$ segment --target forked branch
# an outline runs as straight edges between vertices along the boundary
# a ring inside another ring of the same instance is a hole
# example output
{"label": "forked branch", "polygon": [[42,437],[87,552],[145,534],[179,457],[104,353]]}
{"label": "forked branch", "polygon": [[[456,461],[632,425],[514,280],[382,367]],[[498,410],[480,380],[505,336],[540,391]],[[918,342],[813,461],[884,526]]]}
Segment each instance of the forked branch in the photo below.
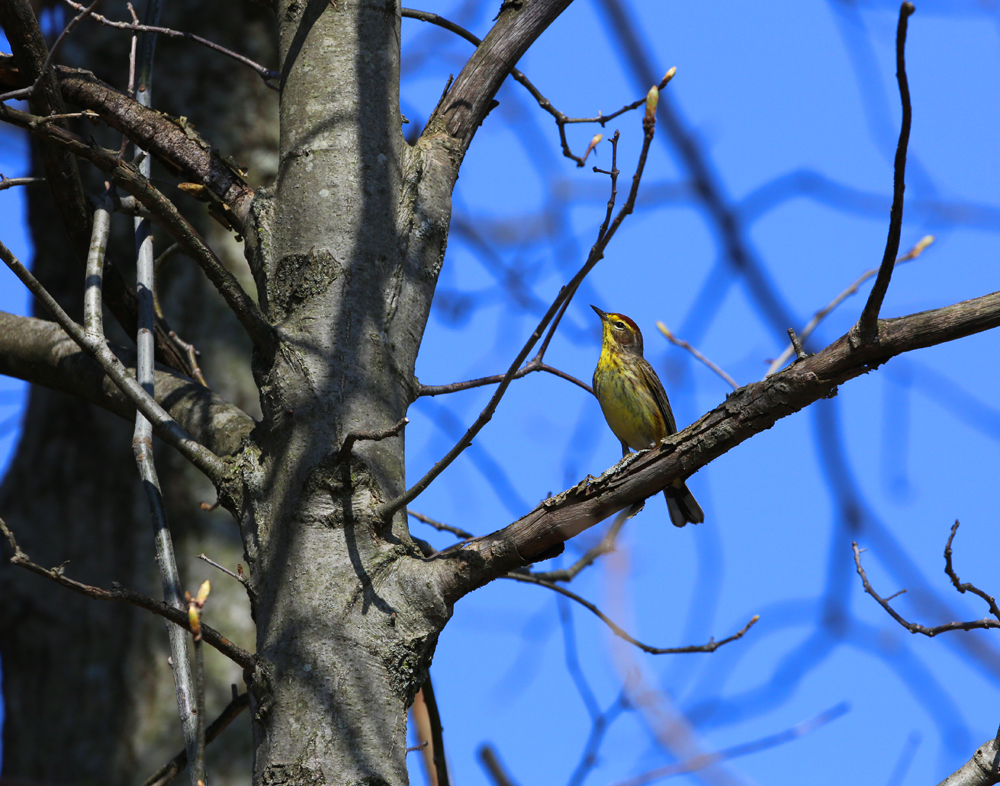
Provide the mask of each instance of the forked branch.
{"label": "forked branch", "polygon": [[919,633],[929,637],[933,637],[943,633],[959,630],[995,629],[1000,627],[1000,611],[994,598],[970,583],[961,583],[952,565],[952,543],[960,523],[956,521],[952,528],[944,551],[945,563],[945,571],[955,587],[960,593],[971,592],[984,600],[987,604],[991,613],[996,619],[988,619],[960,622],[953,622],[931,627],[905,620],[891,605],[891,600],[907,590],[901,590],[888,598],[881,597],[872,587],[861,564],[861,551],[856,542],[852,543],[856,568],[866,592],[874,598],[886,611],[894,619],[911,633]]}

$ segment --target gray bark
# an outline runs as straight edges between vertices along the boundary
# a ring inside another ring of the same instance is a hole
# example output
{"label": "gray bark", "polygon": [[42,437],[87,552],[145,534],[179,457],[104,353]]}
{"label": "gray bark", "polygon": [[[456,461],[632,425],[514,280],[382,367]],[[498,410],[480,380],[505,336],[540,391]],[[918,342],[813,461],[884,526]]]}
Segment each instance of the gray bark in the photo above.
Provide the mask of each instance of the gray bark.
{"label": "gray bark", "polygon": [[1000,782],[1000,742],[996,739],[990,739],[978,748],[970,760],[940,783],[938,786],[991,786]]}

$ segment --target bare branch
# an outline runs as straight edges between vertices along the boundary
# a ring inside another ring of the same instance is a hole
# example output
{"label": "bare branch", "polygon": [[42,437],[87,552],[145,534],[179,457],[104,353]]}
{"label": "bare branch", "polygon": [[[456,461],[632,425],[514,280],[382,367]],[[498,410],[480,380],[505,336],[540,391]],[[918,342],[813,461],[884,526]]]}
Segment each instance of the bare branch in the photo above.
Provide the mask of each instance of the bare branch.
{"label": "bare branch", "polygon": [[110,226],[110,217],[113,207],[110,195],[111,188],[109,187],[98,200],[92,225],[92,236],[86,264],[84,296],[84,329],[89,339],[95,342],[105,342],[103,323],[103,273]]}
{"label": "bare branch", "polygon": [[939,786],[991,786],[1000,783],[1000,734],[998,737],[987,741],[977,749],[972,758],[959,769],[940,782]]}
{"label": "bare branch", "polygon": [[844,702],[816,716],[781,732],[714,752],[697,755],[687,760],[656,769],[619,783],[614,786],[640,786],[675,775],[698,771],[719,762],[769,749],[797,739],[846,714],[851,707]]}
{"label": "bare branch", "polygon": [[880,309],[890,281],[900,242],[903,208],[904,182],[906,158],[912,113],[905,66],[905,46],[908,19],[915,9],[911,2],[903,2],[900,7],[896,43],[896,56],[897,78],[902,105],[902,123],[894,163],[894,191],[887,242],[880,268],[867,302],[857,323],[851,333],[853,346],[871,343],[878,338],[878,318]]}
{"label": "bare branch", "polygon": [[[99,14],[93,14],[93,18],[101,24],[108,27],[116,29],[157,34],[175,38],[179,38],[199,44],[232,59],[254,70],[262,79],[268,87],[274,90],[278,90],[277,86],[270,81],[279,78],[279,72],[267,69],[248,58],[213,42],[193,34],[153,25],[146,25],[135,22],[117,22]],[[71,7],[78,10],[84,7],[80,4],[69,0],[63,0]]]}
{"label": "bare branch", "polygon": [[[486,407],[458,443],[415,484],[400,496],[383,506],[380,513],[386,519],[415,498],[448,466],[470,445],[473,439],[490,420],[500,400],[533,346],[540,339],[548,324],[574,295],[579,285],[590,271],[603,258],[605,250],[626,217],[632,213],[655,128],[655,118],[651,119],[648,114],[643,122],[644,138],[628,198],[610,224],[609,220],[612,212],[617,172],[612,174],[612,195],[607,216],[598,233],[598,237],[589,254],[586,262],[568,283],[561,290],[511,365]],[[616,144],[618,136],[617,130],[613,139]]]}
{"label": "bare branch", "polygon": [[792,327],[787,330],[791,345],[798,360],[804,360],[807,356],[802,346],[802,343]]}
{"label": "bare branch", "polygon": [[[505,379],[505,373],[461,382],[434,386],[420,385],[417,392],[417,397],[441,395],[499,383]],[[546,364],[536,357],[529,361],[514,373],[513,379],[519,379],[533,372],[540,371],[547,372],[571,382],[590,393],[594,391],[584,382],[560,370]]]}
{"label": "bare branch", "polygon": [[[918,633],[931,637],[947,632],[958,630],[968,630],[1000,628],[1000,620],[994,620],[986,619],[977,621],[959,622],[954,622],[932,627],[927,627],[921,624],[909,622],[896,612],[891,606],[888,599],[883,598],[876,593],[869,582],[861,563],[860,555],[861,551],[855,541],[852,545],[857,572],[862,580],[865,591],[870,595],[902,626],[912,633]],[[890,597],[895,597],[902,593],[898,593]]]}
{"label": "bare branch", "polygon": [[971,592],[986,601],[989,607],[990,613],[1000,621],[1000,611],[994,598],[970,583],[961,583],[953,568],[952,561],[952,543],[960,523],[957,519],[951,529],[944,553],[946,563],[945,571],[951,580],[954,586],[959,593]]}
{"label": "bare branch", "polygon": [[407,509],[407,514],[416,519],[431,526],[439,531],[446,531],[464,539],[469,539],[475,536],[457,527],[439,522],[411,509]]}
{"label": "bare branch", "polygon": [[760,618],[756,615],[738,632],[727,638],[716,642],[713,637],[706,644],[667,648],[652,647],[635,639],[610,619],[595,605],[576,594],[552,582],[541,579],[527,572],[512,572],[501,577],[521,582],[539,585],[558,593],[576,602],[591,612],[607,625],[615,635],[645,652],[653,655],[667,654],[709,653],[728,643],[740,639]]}
{"label": "bare branch", "polygon": [[[569,117],[554,107],[550,100],[546,98],[524,74],[516,68],[510,68],[510,77],[525,87],[541,108],[550,114],[555,119],[559,132],[563,155],[577,163],[577,167],[583,167],[590,152],[595,146],[593,142],[582,157],[573,154],[569,146],[565,130],[566,124],[598,123],[602,126],[621,115],[645,104],[645,96],[608,115],[603,115],[599,112],[596,117]],[[403,7],[400,14],[404,18],[411,18],[433,24],[454,33],[478,47],[482,42],[478,37],[459,25],[437,14]],[[663,90],[676,73],[676,69],[672,68],[659,83],[658,89]]]}
{"label": "bare branch", "polygon": [[486,771],[491,781],[494,786],[516,786],[516,782],[508,775],[495,750],[490,744],[483,744],[478,748],[477,755],[482,765]]}
{"label": "bare branch", "polygon": [[0,191],[6,190],[12,187],[19,186],[42,184],[46,182],[45,177],[34,177],[8,178],[0,174]]}
{"label": "bare branch", "polygon": [[[862,284],[878,272],[878,268],[873,268],[866,271],[857,279],[823,308],[816,312],[811,320],[799,333],[800,341],[805,342],[820,323],[842,302],[856,293]],[[935,241],[935,237],[931,235],[926,235],[905,254],[897,259],[894,264],[898,265],[913,260],[920,256],[923,251]],[[791,357],[796,350],[790,343],[780,356],[772,362],[765,376],[769,376],[780,370]]]}
{"label": "bare branch", "polygon": [[[79,582],[65,576],[64,566],[48,569],[34,563],[30,559],[19,547],[12,533],[4,521],[0,518],[0,530],[14,552],[10,562],[51,580],[78,593],[97,600],[112,601],[123,601],[140,607],[166,619],[187,630],[192,630],[186,612],[175,609],[162,602],[114,583],[111,590],[106,590]],[[236,645],[209,626],[202,624],[202,635],[206,642],[245,670],[252,670],[256,664],[254,656]]]}
{"label": "bare branch", "polygon": [[247,585],[247,580],[245,576],[241,576],[209,558],[203,552],[197,556],[204,561],[235,579],[245,586]]}
{"label": "bare branch", "polygon": [[679,339],[667,328],[663,322],[658,321],[657,326],[660,331],[667,339],[672,344],[686,350],[718,375],[725,381],[735,389],[739,387],[732,377],[728,374],[716,364],[711,361],[686,341]]}

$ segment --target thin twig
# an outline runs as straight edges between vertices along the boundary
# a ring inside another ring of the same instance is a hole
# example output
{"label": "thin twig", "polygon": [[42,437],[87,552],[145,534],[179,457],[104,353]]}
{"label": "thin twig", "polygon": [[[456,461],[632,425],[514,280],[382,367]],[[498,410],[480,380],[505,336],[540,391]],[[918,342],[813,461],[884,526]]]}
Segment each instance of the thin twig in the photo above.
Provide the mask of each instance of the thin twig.
{"label": "thin twig", "polygon": [[95,360],[109,378],[130,402],[156,425],[158,435],[177,450],[216,483],[222,483],[228,475],[227,463],[193,439],[162,407],[157,401],[144,390],[104,342],[93,341],[88,338],[81,327],[72,320],[54,299],[4,244],[0,241],[0,257],[33,294],[39,299],[60,325],[81,349]]}
{"label": "thin twig", "polygon": [[101,0],[94,0],[91,4],[85,7],[81,5],[76,6],[80,11],[67,25],[60,34],[49,51],[43,63],[38,76],[31,86],[6,93],[0,95],[0,102],[17,99],[26,99],[31,96],[41,81],[49,71],[57,51],[64,41],[76,26],[85,18],[93,13],[93,9],[99,4]]}
{"label": "thin twig", "polygon": [[488,744],[483,744],[478,748],[477,755],[481,763],[494,786],[516,786],[516,783],[507,773],[494,748]]}
{"label": "thin twig", "polygon": [[932,627],[927,627],[921,624],[908,622],[892,608],[887,599],[880,597],[871,586],[861,565],[860,555],[861,551],[855,541],[852,545],[857,572],[862,580],[865,591],[870,595],[902,626],[912,633],[919,633],[929,637],[933,637],[942,633],[958,630],[996,629],[1000,627],[1000,620],[993,620],[987,619],[963,622],[954,622]]}
{"label": "thin twig", "polygon": [[342,445],[336,456],[336,464],[342,464],[350,457],[355,441],[378,441],[398,435],[409,422],[408,418],[404,416],[394,425],[385,429],[365,431],[359,430],[349,432],[345,437]]}
{"label": "thin twig", "polygon": [[[153,25],[141,24],[134,22],[117,22],[109,19],[99,14],[93,14],[94,19],[105,26],[117,29],[159,34],[176,38],[180,38],[197,43],[237,61],[255,71],[263,80],[268,87],[274,90],[279,88],[269,80],[276,79],[280,76],[279,72],[267,69],[250,59],[213,42],[193,34]],[[84,6],[72,0],[64,0],[73,9],[79,9]]]}
{"label": "thin twig", "polygon": [[464,539],[469,539],[475,537],[474,535],[465,531],[457,527],[439,522],[411,509],[407,509],[407,514],[412,517],[435,528],[439,531],[446,531]]}
{"label": "thin twig", "polygon": [[[862,284],[878,272],[878,268],[873,268],[866,271],[857,279],[823,308],[816,312],[811,320],[799,333],[800,341],[805,342],[821,322],[838,306],[845,300],[856,293]],[[935,237],[931,235],[926,235],[905,254],[896,259],[895,264],[898,265],[915,259],[920,256],[923,251],[935,241]],[[765,376],[770,376],[780,370],[791,357],[795,351],[793,346],[789,344],[780,356],[772,362]]]}
{"label": "thin twig", "polygon": [[904,181],[907,149],[911,123],[911,104],[905,68],[905,46],[908,19],[915,9],[911,2],[903,2],[900,7],[896,41],[896,73],[902,105],[902,123],[894,161],[894,191],[886,246],[877,277],[865,306],[857,323],[850,333],[852,348],[877,341],[879,312],[890,281],[900,241],[903,212]]}
{"label": "thin twig", "polygon": [[[112,590],[106,590],[79,582],[65,576],[64,565],[54,568],[45,568],[35,563],[20,549],[12,533],[1,518],[0,530],[15,553],[10,560],[11,564],[18,565],[36,574],[52,580],[61,585],[78,593],[97,600],[126,602],[144,609],[164,618],[186,630],[190,630],[190,622],[186,613],[173,608],[160,601],[112,582]],[[255,659],[252,654],[236,645],[210,626],[202,625],[202,636],[206,642],[245,670],[252,670],[255,666]]]}
{"label": "thin twig", "polygon": [[793,328],[788,328],[787,330],[790,341],[797,359],[802,360],[806,359],[807,355],[803,348],[800,340]]}
{"label": "thin twig", "polygon": [[540,580],[550,582],[568,582],[573,580],[582,570],[591,565],[600,557],[614,551],[617,536],[625,522],[641,509],[642,505],[637,505],[620,512],[601,541],[582,555],[575,563],[568,568],[543,572],[532,572],[531,575]]}
{"label": "thin twig", "polygon": [[660,331],[670,343],[688,351],[697,359],[722,378],[735,389],[739,387],[732,377],[728,374],[720,367],[706,357],[686,341],[679,339],[667,328],[663,322],[658,321],[657,326]]}
{"label": "thin twig", "polygon": [[[225,728],[249,706],[249,693],[242,693],[234,698],[206,730],[205,737],[206,745],[214,741]],[[187,765],[188,761],[186,750],[182,750],[163,766],[143,782],[142,786],[164,786],[180,774]]]}
{"label": "thin twig", "polygon": [[1000,621],[1000,611],[994,598],[970,583],[962,583],[953,568],[952,561],[952,543],[960,523],[957,519],[951,529],[951,531],[944,552],[946,573],[959,593],[971,592],[986,601],[992,614]]}
{"label": "thin twig", "polygon": [[169,335],[176,345],[179,348],[184,352],[191,369],[191,377],[206,388],[210,387],[202,371],[198,362],[199,352],[194,345],[183,340],[175,331],[171,330]]}
{"label": "thin twig", "polygon": [[843,702],[830,709],[782,732],[713,752],[696,755],[684,761],[662,767],[618,783],[614,786],[644,786],[654,781],[675,775],[697,771],[726,760],[763,751],[794,740],[807,734],[847,713],[850,708],[848,702]]}
{"label": "thin twig", "polygon": [[246,585],[247,580],[245,576],[241,576],[209,558],[202,552],[198,557],[209,564],[237,580]]}
{"label": "thin twig", "polygon": [[[593,148],[593,142],[583,157],[573,154],[569,146],[565,130],[566,124],[598,123],[602,126],[623,114],[638,108],[646,102],[645,96],[608,115],[604,115],[599,112],[596,117],[570,118],[554,107],[549,99],[544,96],[518,68],[511,68],[510,76],[525,87],[541,108],[550,114],[557,123],[563,155],[577,163],[577,167],[583,167],[588,154]],[[459,25],[437,14],[408,8],[401,8],[401,17],[410,18],[436,25],[454,33],[478,47],[482,42],[478,37]],[[663,90],[676,73],[676,69],[672,67],[657,86],[659,90]]]}
{"label": "thin twig", "polygon": [[0,174],[0,191],[8,189],[12,187],[29,185],[42,184],[46,182],[46,178],[42,177],[32,177],[8,178]]}
{"label": "thin twig", "polygon": [[[434,386],[420,385],[417,393],[417,397],[441,395],[499,383],[505,379],[505,373],[461,382]],[[537,357],[529,361],[514,374],[514,379],[519,379],[533,372],[546,372],[567,380],[587,391],[593,393],[592,388],[584,382],[560,370],[546,364]]]}
{"label": "thin twig", "polygon": [[501,577],[521,582],[539,585],[558,593],[576,602],[593,613],[607,625],[615,635],[645,652],[656,655],[665,654],[709,653],[728,643],[740,639],[760,619],[756,614],[741,630],[729,637],[719,641],[711,639],[706,644],[667,648],[652,647],[639,641],[631,636],[609,618],[595,605],[572,592],[550,581],[543,580],[527,572],[513,571]]}
{"label": "thin twig", "polygon": [[[655,118],[649,121],[648,117],[643,120],[644,138],[629,194],[614,220],[610,221],[613,204],[610,200],[608,213],[598,232],[598,238],[592,248],[584,265],[561,290],[511,365],[486,407],[459,442],[418,481],[401,495],[383,506],[379,514],[387,520],[395,511],[409,503],[427,488],[433,480],[465,450],[479,432],[491,419],[502,397],[533,346],[538,342],[549,323],[563,306],[564,302],[572,297],[585,277],[603,257],[605,249],[626,217],[632,213],[655,128]],[[615,175],[612,179],[612,193],[615,189]],[[618,136],[617,130],[613,138],[616,145]]]}

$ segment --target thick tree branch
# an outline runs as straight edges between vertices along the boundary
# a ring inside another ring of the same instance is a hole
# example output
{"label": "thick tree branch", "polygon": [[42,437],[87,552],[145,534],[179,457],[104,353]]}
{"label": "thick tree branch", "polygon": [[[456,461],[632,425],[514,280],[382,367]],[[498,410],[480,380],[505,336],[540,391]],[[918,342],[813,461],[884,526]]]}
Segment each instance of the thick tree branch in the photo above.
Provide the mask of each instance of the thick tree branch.
{"label": "thick tree branch", "polygon": [[877,340],[877,322],[881,306],[889,284],[899,248],[903,210],[904,182],[906,159],[911,122],[911,104],[905,68],[905,46],[908,18],[915,10],[911,2],[903,2],[900,8],[896,44],[897,79],[902,103],[902,123],[894,163],[894,193],[890,216],[890,224],[886,246],[877,277],[861,315],[851,334],[852,343],[867,344]]}
{"label": "thick tree branch", "polygon": [[[93,111],[105,122],[162,162],[174,174],[205,187],[212,196],[216,208],[239,233],[243,232],[248,211],[254,192],[236,168],[227,161],[184,120],[173,118],[143,106],[100,80],[90,72],[66,67],[56,67],[55,73],[63,100],[81,108]],[[19,86],[25,81],[10,57],[0,57],[0,85]]]}
{"label": "thick tree branch", "polygon": [[524,517],[505,528],[430,558],[427,563],[436,570],[446,596],[453,601],[494,579],[533,561],[537,556],[639,500],[654,495],[676,478],[684,478],[784,417],[798,411],[821,398],[836,395],[838,385],[867,372],[902,353],[950,341],[1000,326],[1000,291],[939,309],[878,322],[879,342],[852,350],[846,334],[822,351],[799,362],[783,372],[735,391],[725,401],[685,430],[664,441],[662,447],[638,454],[627,465],[618,465],[595,480],[588,478],[562,493],[546,500]]}
{"label": "thick tree branch", "polygon": [[[0,373],[76,396],[129,420],[134,417],[135,406],[107,376],[97,363],[84,353],[62,328],[54,322],[0,312]],[[156,400],[194,438],[219,456],[233,455],[239,448],[242,440],[254,427],[255,423],[244,411],[220,397],[207,388],[164,366],[158,366],[156,372]],[[110,351],[134,374],[135,351],[109,344]]]}
{"label": "thick tree branch", "polygon": [[[568,7],[572,0],[537,0],[529,3],[509,3],[502,7],[496,23],[468,61],[429,119],[421,139],[437,139],[447,145],[453,157],[452,164],[456,173],[476,131],[492,108],[495,96],[504,80],[521,57],[546,28]],[[443,134],[447,141],[440,138]]]}

